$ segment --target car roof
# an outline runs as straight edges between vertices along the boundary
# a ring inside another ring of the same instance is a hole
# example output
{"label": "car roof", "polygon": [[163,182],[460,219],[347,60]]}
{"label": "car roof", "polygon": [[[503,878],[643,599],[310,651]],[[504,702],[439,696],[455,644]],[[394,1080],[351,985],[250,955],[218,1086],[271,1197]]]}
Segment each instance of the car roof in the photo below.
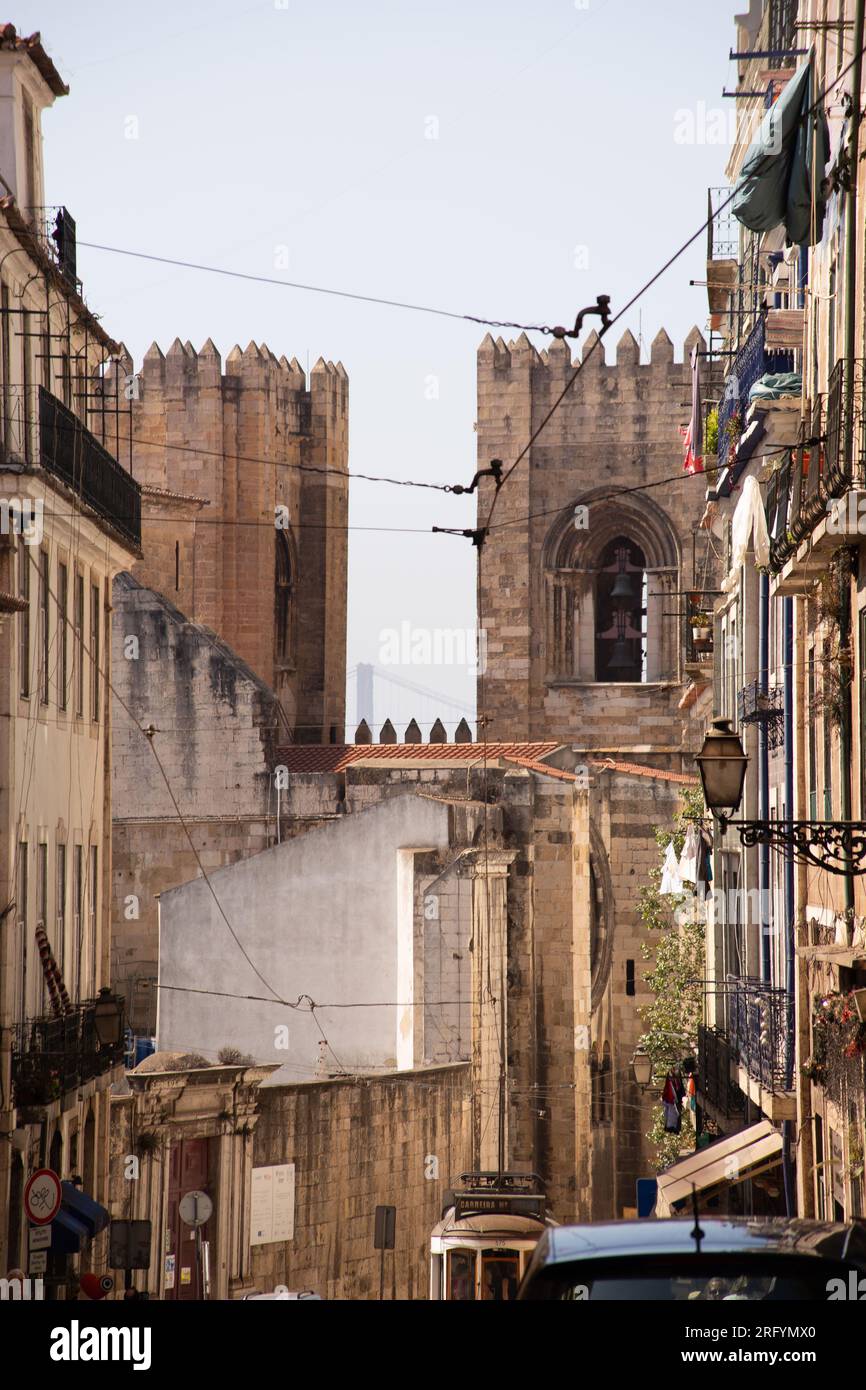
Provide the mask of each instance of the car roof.
{"label": "car roof", "polygon": [[[830,1223],[807,1220],[767,1217],[734,1217],[712,1218],[700,1215],[700,1253],[768,1253],[832,1259],[851,1259],[866,1263],[866,1227],[855,1223]],[[538,1244],[535,1261],[536,1267],[571,1261],[651,1255],[686,1255],[695,1253],[694,1216],[657,1219],[650,1218],[548,1228]]]}

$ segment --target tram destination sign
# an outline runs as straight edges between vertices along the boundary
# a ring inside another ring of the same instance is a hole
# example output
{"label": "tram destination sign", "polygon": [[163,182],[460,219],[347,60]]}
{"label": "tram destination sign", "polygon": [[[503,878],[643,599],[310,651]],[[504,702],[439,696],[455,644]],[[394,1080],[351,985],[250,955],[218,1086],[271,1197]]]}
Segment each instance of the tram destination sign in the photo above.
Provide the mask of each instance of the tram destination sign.
{"label": "tram destination sign", "polygon": [[484,1213],[530,1217],[543,1222],[545,1218],[546,1198],[542,1195],[523,1195],[488,1192],[484,1193],[458,1192],[455,1196],[454,1214],[456,1219]]}

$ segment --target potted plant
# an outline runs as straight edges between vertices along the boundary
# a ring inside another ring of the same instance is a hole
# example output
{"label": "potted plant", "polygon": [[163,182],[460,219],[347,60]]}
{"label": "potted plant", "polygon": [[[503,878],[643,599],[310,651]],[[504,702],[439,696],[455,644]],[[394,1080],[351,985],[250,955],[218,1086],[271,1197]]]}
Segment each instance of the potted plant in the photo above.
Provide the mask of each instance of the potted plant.
{"label": "potted plant", "polygon": [[706,612],[700,611],[691,616],[693,641],[697,644],[709,645],[712,638],[712,619]]}

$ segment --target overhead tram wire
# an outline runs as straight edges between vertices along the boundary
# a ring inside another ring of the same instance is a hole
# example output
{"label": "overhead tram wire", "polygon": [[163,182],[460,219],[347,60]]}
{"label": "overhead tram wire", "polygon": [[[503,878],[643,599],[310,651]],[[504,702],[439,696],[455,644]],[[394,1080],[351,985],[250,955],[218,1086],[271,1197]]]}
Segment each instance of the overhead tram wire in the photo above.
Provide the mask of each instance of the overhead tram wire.
{"label": "overhead tram wire", "polygon": [[124,256],[261,284],[319,294],[461,321],[489,327],[508,327],[525,331],[551,333],[550,327],[500,321],[410,302],[299,282],[288,281],[277,277],[264,276],[201,263],[136,251],[130,249],[85,241],[78,239],[77,246]]}

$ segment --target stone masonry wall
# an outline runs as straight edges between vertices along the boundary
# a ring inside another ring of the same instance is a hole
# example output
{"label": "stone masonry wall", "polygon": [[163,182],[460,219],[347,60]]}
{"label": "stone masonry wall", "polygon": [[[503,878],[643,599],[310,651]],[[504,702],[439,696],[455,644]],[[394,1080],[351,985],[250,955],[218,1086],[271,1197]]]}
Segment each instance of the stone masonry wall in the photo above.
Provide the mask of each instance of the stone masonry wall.
{"label": "stone masonry wall", "polygon": [[293,1241],[252,1247],[251,1266],[256,1286],[266,1291],[281,1283],[292,1289],[311,1288],[325,1298],[378,1299],[380,1254],[372,1248],[375,1205],[396,1205],[396,1250],[385,1254],[385,1299],[425,1299],[428,1293],[430,1233],[440,1217],[446,1191],[471,1164],[469,1066],[464,1064],[378,1078],[355,1078],[260,1090],[259,1117],[254,1136],[253,1167],[295,1163],[295,1232]]}
{"label": "stone masonry wall", "polygon": [[157,894],[199,876],[198,862],[150,747],[123,707],[127,706],[143,728],[153,724],[155,747],[204,868],[210,870],[267,848],[275,836],[276,803],[269,773],[279,725],[273,692],[209,630],[187,621],[169,602],[127,574],[116,579],[113,590],[112,673],[118,696],[113,702],[112,757],[113,832],[112,897],[112,980],[127,996],[131,1024],[136,1032],[147,1033],[155,1029],[158,940]]}
{"label": "stone masonry wall", "polygon": [[[596,749],[690,748],[694,742],[688,719],[677,709],[684,683],[682,599],[676,591],[691,588],[692,537],[705,505],[701,480],[682,473],[682,427],[690,417],[690,350],[705,343],[696,328],[686,337],[682,362],[674,362],[673,344],[662,329],[653,341],[649,363],[640,363],[636,339],[627,331],[617,345],[615,365],[605,363],[604,348],[591,333],[583,347],[584,368],[532,448],[499,493],[493,525],[482,549],[478,615],[488,635],[483,709],[489,738],[560,739]],[[510,465],[562,390],[574,368],[568,348],[560,341],[540,355],[524,335],[509,345],[486,336],[478,352],[478,462],[485,469],[495,457]],[[643,548],[649,573],[647,683],[595,683],[594,578],[603,544],[621,534]],[[478,525],[486,522],[494,494],[490,478],[479,486]],[[614,498],[617,490],[673,478],[664,488]],[[580,533],[576,532],[574,507],[587,506]],[[701,532],[696,551],[700,568],[706,548]],[[699,582],[711,587],[714,581],[699,573]]]}
{"label": "stone masonry wall", "polygon": [[[144,489],[142,513],[142,560],[135,572],[143,583],[171,597],[190,619],[208,625],[274,689],[297,741],[329,742],[333,727],[341,739],[345,713],[345,676],[348,476],[348,378],[342,365],[318,361],[307,378],[296,360],[277,359],[265,344],[232,349],[224,363],[210,339],[198,352],[176,339],[165,355],[155,343],[144,356],[132,405],[132,469]],[[287,508],[292,595],[291,649],[281,656],[275,643],[276,507]],[[106,380],[109,425],[112,419],[111,394],[121,377]]]}

